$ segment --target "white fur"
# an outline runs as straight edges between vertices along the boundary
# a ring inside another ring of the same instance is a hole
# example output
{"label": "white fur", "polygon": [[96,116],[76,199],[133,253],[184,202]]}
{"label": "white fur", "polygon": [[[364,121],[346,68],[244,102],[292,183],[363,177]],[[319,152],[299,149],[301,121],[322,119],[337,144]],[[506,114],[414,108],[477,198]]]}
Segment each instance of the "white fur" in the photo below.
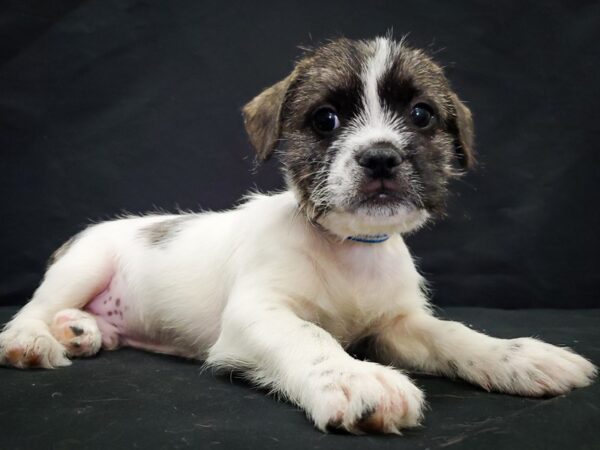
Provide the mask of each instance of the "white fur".
{"label": "white fur", "polygon": [[[461,325],[432,318],[421,288],[422,280],[400,235],[394,235],[385,243],[373,245],[340,240],[312,226],[296,211],[297,203],[291,191],[271,196],[256,195],[237,209],[222,213],[206,213],[186,222],[175,239],[161,246],[151,245],[144,236],[144,228],[172,216],[151,216],[106,222],[89,228],[66,254],[51,267],[36,294],[0,335],[3,363],[24,367],[27,354],[39,352],[43,368],[69,364],[63,345],[50,334],[49,327],[63,313],[69,321],[78,319],[64,308],[81,308],[115,275],[126,279],[128,302],[135,310],[134,319],[128,325],[132,332],[161,346],[147,348],[206,360],[211,367],[243,369],[254,382],[268,387],[301,406],[321,430],[332,424],[356,433],[372,429],[392,433],[418,423],[423,409],[423,394],[397,369],[355,360],[344,351],[345,346],[367,335],[376,335],[382,351],[393,362],[437,373],[457,375],[487,388],[528,395],[557,394],[589,383],[596,370],[591,363],[569,351],[532,340],[522,340],[518,350],[510,350],[512,342],[486,337]],[[8,358],[17,349],[23,353],[23,359]],[[85,322],[86,336],[97,332]],[[365,413],[370,413],[370,427],[365,424]],[[507,353],[513,360],[502,361]]]}

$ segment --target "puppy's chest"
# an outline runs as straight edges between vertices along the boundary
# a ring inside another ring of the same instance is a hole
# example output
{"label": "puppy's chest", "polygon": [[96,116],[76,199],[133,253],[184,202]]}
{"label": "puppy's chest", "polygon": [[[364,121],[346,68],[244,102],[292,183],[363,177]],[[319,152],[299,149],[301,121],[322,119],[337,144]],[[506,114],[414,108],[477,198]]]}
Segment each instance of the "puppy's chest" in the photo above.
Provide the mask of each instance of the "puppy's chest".
{"label": "puppy's chest", "polygon": [[317,296],[309,307],[312,313],[312,318],[342,341],[351,342],[365,334],[383,317],[392,314],[400,314],[407,310],[415,308],[420,301],[419,288],[419,277],[410,258],[408,260],[390,252],[374,252],[369,249],[353,249],[327,260],[322,260],[318,267],[320,283]]}

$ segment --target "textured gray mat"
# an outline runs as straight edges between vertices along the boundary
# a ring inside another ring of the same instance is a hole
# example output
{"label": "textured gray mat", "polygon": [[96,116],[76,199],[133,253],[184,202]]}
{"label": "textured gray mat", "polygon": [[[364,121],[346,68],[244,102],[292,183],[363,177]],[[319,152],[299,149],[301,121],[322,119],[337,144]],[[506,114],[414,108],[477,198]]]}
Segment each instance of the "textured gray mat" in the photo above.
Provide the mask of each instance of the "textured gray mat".
{"label": "textured gray mat", "polygon": [[[406,432],[404,436],[353,436],[338,434],[325,435],[315,430],[296,407],[283,402],[279,402],[234,377],[217,377],[201,370],[201,364],[164,356],[126,349],[113,352],[103,352],[95,358],[75,361],[72,367],[52,371],[0,369],[0,449],[123,448],[164,448],[341,449],[396,448],[405,450],[434,448],[489,449],[600,449],[600,384],[552,399],[529,399],[489,393],[461,382],[432,377],[416,376],[417,384],[425,390],[430,407],[423,428]],[[447,308],[443,316],[470,323],[475,328],[502,337],[534,335],[553,343],[568,345],[596,362],[600,362],[600,310],[503,310],[472,308]],[[11,308],[1,308],[0,322],[6,321],[15,310]]]}

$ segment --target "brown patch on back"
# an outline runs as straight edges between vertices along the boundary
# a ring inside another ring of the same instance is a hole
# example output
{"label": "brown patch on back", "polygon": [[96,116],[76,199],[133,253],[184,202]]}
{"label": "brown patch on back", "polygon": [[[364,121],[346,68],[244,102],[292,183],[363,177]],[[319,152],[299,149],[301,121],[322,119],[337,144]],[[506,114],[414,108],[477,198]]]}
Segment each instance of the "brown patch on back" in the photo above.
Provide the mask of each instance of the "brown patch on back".
{"label": "brown patch on back", "polygon": [[194,214],[188,214],[154,223],[140,229],[140,234],[154,246],[158,246],[165,245],[168,241],[172,239],[182,230],[184,222],[196,217]]}

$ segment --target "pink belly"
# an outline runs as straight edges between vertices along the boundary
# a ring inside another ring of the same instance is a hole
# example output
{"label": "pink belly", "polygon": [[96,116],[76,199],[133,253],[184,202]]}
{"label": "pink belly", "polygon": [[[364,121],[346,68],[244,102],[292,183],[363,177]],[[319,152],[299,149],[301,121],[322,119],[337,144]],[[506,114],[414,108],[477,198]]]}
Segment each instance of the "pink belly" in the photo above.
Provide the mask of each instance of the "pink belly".
{"label": "pink belly", "polygon": [[116,328],[120,334],[125,335],[126,331],[125,325],[127,315],[129,311],[129,307],[126,303],[120,277],[114,276],[107,288],[88,303],[84,309],[99,318],[101,318]]}
{"label": "pink belly", "polygon": [[112,278],[107,288],[90,301],[83,309],[94,315],[102,334],[103,346],[108,349],[116,348],[123,344],[127,337],[127,319],[130,312],[130,307],[127,303],[123,281],[121,277],[117,275]]}
{"label": "pink belly", "polygon": [[194,358],[196,354],[188,349],[181,349],[173,346],[168,343],[156,342],[131,330],[133,304],[131,305],[132,300],[127,291],[123,278],[118,273],[111,280],[107,288],[95,297],[83,309],[94,315],[102,336],[103,348],[111,350],[123,346],[128,346],[150,351]]}

